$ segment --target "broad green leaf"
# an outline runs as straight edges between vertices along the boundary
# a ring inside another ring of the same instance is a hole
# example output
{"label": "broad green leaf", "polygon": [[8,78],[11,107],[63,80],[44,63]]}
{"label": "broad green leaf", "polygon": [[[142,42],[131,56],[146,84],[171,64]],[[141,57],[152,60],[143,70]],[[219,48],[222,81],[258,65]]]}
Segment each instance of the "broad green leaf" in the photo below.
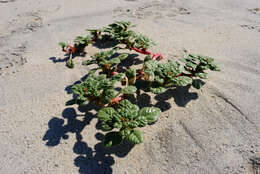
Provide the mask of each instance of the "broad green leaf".
{"label": "broad green leaf", "polygon": [[206,79],[207,77],[207,73],[203,72],[205,73],[195,73],[195,76],[197,76],[201,78],[202,79]]}
{"label": "broad green leaf", "polygon": [[84,66],[90,65],[98,62],[95,60],[86,60],[82,62],[82,65],[86,65]]}
{"label": "broad green leaf", "polygon": [[157,68],[159,63],[157,62],[159,61],[151,60],[146,62],[145,61],[145,65],[146,69],[148,69],[152,71],[155,71]]}
{"label": "broad green leaf", "polygon": [[104,145],[105,147],[109,147],[113,146],[118,145],[122,142],[122,137],[120,133],[121,132],[110,132],[106,134],[104,138]]}
{"label": "broad green leaf", "polygon": [[125,129],[121,129],[120,132],[121,135],[126,137],[127,136],[131,133],[131,130],[127,128],[123,128]]}
{"label": "broad green leaf", "polygon": [[101,125],[101,126],[104,132],[105,131],[111,131],[113,128],[111,125],[106,122],[102,122]]}
{"label": "broad green leaf", "polygon": [[155,122],[158,118],[161,112],[161,110],[159,108],[155,107],[146,107],[142,108],[139,112],[139,116],[144,117],[147,119],[148,123],[150,123]]}
{"label": "broad green leaf", "polygon": [[188,62],[184,65],[191,68],[194,70],[196,69],[197,65],[191,62]]}
{"label": "broad green leaf", "polygon": [[144,60],[144,62],[146,62],[152,60],[152,55],[147,55]]}
{"label": "broad green leaf", "polygon": [[110,102],[115,96],[115,92],[114,89],[106,89],[108,90],[103,90],[101,101],[102,104],[106,104]]}
{"label": "broad green leaf", "polygon": [[124,94],[132,94],[136,92],[137,88],[134,86],[128,86],[124,88],[120,91]]}
{"label": "broad green leaf", "polygon": [[114,108],[110,107],[107,107],[100,109],[98,113],[98,116],[99,120],[104,121],[110,120],[112,118],[115,113],[116,115],[116,110],[115,112]]}
{"label": "broad green leaf", "polygon": [[122,122],[115,122],[113,126],[116,128],[121,129],[122,127]]}
{"label": "broad green leaf", "polygon": [[150,76],[149,77],[148,81],[154,81],[154,76],[155,76],[153,71],[152,71],[148,69],[144,71],[146,75]]}
{"label": "broad green leaf", "polygon": [[147,118],[143,116],[139,116],[136,120],[139,124],[139,127],[145,127],[148,123]]}
{"label": "broad green leaf", "polygon": [[127,136],[126,135],[126,139],[130,142],[134,144],[139,144],[143,142],[143,134],[138,130],[132,130],[130,134]]}
{"label": "broad green leaf", "polygon": [[80,95],[83,93],[83,86],[82,88],[81,84],[79,84],[72,86],[71,89],[70,89],[73,94]]}
{"label": "broad green leaf", "polygon": [[131,127],[129,128],[135,128],[139,126],[139,122],[135,121],[131,121],[128,125]]}
{"label": "broad green leaf", "polygon": [[84,106],[88,104],[89,104],[89,100],[86,98],[84,99],[86,100],[79,105]]}
{"label": "broad green leaf", "polygon": [[127,58],[128,56],[128,54],[124,53],[126,54],[121,54],[116,58],[119,58],[121,61]]}
{"label": "broad green leaf", "polygon": [[63,48],[67,47],[67,44],[64,42],[59,42],[59,45]]}
{"label": "broad green leaf", "polygon": [[164,83],[164,79],[162,78],[159,77],[161,76],[155,76],[155,79],[154,79],[156,83],[158,83],[162,85]]}
{"label": "broad green leaf", "polygon": [[69,59],[66,64],[67,67],[72,69],[73,67],[74,69],[74,63],[72,59]]}
{"label": "broad green leaf", "polygon": [[86,101],[88,101],[88,100],[85,96],[81,95],[80,95],[77,97],[77,101],[81,104]]}
{"label": "broad green leaf", "polygon": [[186,86],[192,83],[192,78],[185,76],[180,76],[178,77],[174,77],[176,78],[172,79],[174,83],[174,85],[179,86]]}
{"label": "broad green leaf", "polygon": [[150,87],[150,91],[155,94],[160,94],[165,92],[166,90],[166,88],[162,87]]}
{"label": "broad green leaf", "polygon": [[130,120],[138,116],[139,107],[138,106],[131,103],[130,101],[125,99],[125,100],[120,101],[120,103],[119,103],[117,111],[120,116],[126,118]]}
{"label": "broad green leaf", "polygon": [[114,58],[110,60],[109,59],[109,63],[114,64],[118,64],[122,61],[118,58]]}
{"label": "broad green leaf", "polygon": [[124,77],[125,76],[124,73],[119,73],[117,74],[112,76],[112,80],[121,81]]}
{"label": "broad green leaf", "polygon": [[211,64],[210,65],[210,70],[215,71],[220,71],[220,68],[218,67],[219,66],[213,63]]}
{"label": "broad green leaf", "polygon": [[126,75],[128,79],[135,77],[136,77],[136,69],[131,68],[126,70]]}

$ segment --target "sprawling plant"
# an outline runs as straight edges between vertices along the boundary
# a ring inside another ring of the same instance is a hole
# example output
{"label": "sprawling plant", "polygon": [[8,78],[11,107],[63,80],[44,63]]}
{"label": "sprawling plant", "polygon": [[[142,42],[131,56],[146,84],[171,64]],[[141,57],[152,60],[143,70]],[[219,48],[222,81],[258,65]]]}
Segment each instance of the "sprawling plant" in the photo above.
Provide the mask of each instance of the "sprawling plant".
{"label": "sprawling plant", "polygon": [[[99,52],[91,56],[89,60],[84,60],[82,64],[87,66],[93,64],[97,65],[89,73],[86,79],[71,87],[73,98],[66,103],[68,105],[76,104],[82,106],[87,105],[91,102],[102,108],[98,112],[98,118],[101,122],[102,129],[107,133],[104,138],[104,146],[109,147],[120,144],[124,139],[134,144],[138,144],[143,142],[143,135],[140,129],[148,124],[156,122],[161,112],[159,108],[155,107],[146,107],[140,108],[134,103],[138,103],[138,98],[136,93],[142,91],[158,94],[165,92],[168,88],[172,88],[191,85],[199,90],[204,82],[201,80],[208,78],[207,70],[220,71],[213,58],[206,56],[191,54],[187,54],[179,61],[170,60],[166,63],[158,62],[164,57],[160,54],[147,51],[155,43],[147,37],[136,33],[129,29],[133,27],[130,22],[116,22],[108,26],[101,29],[96,29],[86,30],[91,33],[85,37],[79,35],[75,40],[73,46],[65,43],[60,43],[63,49],[69,57],[67,63],[67,67],[74,68],[73,58],[84,53],[86,47],[90,44],[111,41],[115,43],[113,47],[109,50]],[[143,61],[143,66],[139,68],[133,67],[124,67],[123,60],[126,61],[131,58],[128,53],[120,53],[119,51],[125,49],[133,50],[138,53],[146,55]]]}

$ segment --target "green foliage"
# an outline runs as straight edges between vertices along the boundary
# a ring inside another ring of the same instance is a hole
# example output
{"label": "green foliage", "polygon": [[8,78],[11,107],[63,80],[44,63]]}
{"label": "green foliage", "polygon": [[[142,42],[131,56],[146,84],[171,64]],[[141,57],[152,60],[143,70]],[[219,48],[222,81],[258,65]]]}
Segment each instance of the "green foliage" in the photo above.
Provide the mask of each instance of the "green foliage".
{"label": "green foliage", "polygon": [[71,90],[74,95],[76,95],[75,101],[76,102],[71,104],[75,104],[84,105],[89,103],[86,101],[93,101],[100,105],[104,104],[108,104],[116,95],[116,91],[114,90],[114,86],[117,81],[118,80],[110,80],[106,78],[106,75],[100,75],[98,76],[94,74],[90,74],[85,81],[82,82],[71,87]]}
{"label": "green foliage", "polygon": [[137,35],[135,39],[134,40],[134,47],[141,49],[147,49],[156,44],[146,36],[142,35]]}
{"label": "green foliage", "polygon": [[[130,142],[134,144],[140,144],[143,140],[143,134],[135,128],[141,127],[145,127],[148,123],[152,123],[156,121],[161,112],[159,108],[153,107],[145,107],[140,110],[138,106],[133,104],[127,99],[121,101],[116,109],[109,107],[102,108],[98,113],[98,117],[102,122],[102,127],[104,131],[111,131],[113,132],[106,133],[105,140],[104,142],[106,147],[109,147],[115,144],[119,144],[124,138]],[[113,129],[119,129],[116,133]]]}
{"label": "green foliage", "polygon": [[[140,108],[132,103],[140,103],[138,96],[141,91],[157,94],[163,93],[169,88],[173,88],[181,86],[192,86],[199,89],[205,84],[202,80],[207,78],[208,74],[207,70],[220,71],[219,67],[215,64],[214,59],[210,57],[192,54],[185,55],[181,62],[170,60],[166,63],[161,63],[154,58],[159,53],[153,54],[146,50],[155,43],[145,36],[137,34],[129,28],[133,27],[130,22],[126,22],[122,21],[111,24],[101,29],[95,29],[87,30],[91,33],[85,37],[79,36],[75,39],[73,47],[65,43],[59,43],[63,50],[67,52],[70,56],[67,62],[68,67],[73,68],[74,64],[72,59],[74,55],[82,53],[87,45],[100,41],[104,42],[112,40],[121,45],[125,45],[125,48],[116,46],[110,50],[102,51],[95,54],[88,60],[83,61],[82,65],[87,65],[96,64],[95,68],[90,70],[86,79],[80,83],[72,86],[71,91],[73,95],[73,99],[69,100],[65,105],[71,105],[75,104],[84,106],[91,102],[102,107],[98,112],[98,118],[101,123],[102,130],[107,132],[104,138],[104,143],[105,147],[109,147],[119,145],[124,139],[134,144],[138,144],[143,142],[143,135],[140,129],[148,125],[157,121],[161,111],[158,107],[146,107]],[[123,53],[118,53],[119,49],[129,49],[147,55],[144,59],[143,66],[139,69],[131,67],[123,67],[121,62],[127,58],[129,54]]]}
{"label": "green foliage", "polygon": [[101,68],[103,72],[109,75],[113,74],[112,73],[117,71],[117,67],[121,62],[123,60],[127,58],[128,56],[128,54],[115,54],[115,50],[113,49],[108,51],[104,51],[94,54],[96,55],[91,56],[92,59],[90,60],[83,61],[82,64],[87,66],[93,64],[97,64],[97,65],[100,70]]}
{"label": "green foliage", "polygon": [[69,58],[66,64],[68,68],[72,68],[70,69],[74,68],[75,65],[72,59],[73,58]]}

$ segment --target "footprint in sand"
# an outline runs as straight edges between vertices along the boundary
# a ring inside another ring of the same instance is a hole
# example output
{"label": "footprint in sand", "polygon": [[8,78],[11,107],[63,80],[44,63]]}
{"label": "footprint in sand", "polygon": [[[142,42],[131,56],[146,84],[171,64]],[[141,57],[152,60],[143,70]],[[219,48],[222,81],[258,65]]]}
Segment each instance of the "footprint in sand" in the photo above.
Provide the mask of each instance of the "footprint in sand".
{"label": "footprint in sand", "polygon": [[252,9],[248,9],[251,13],[260,15],[260,8],[254,8]]}
{"label": "footprint in sand", "polygon": [[11,68],[24,65],[26,62],[27,64],[27,59],[23,57],[24,52],[25,54],[26,49],[26,45],[27,44],[23,43],[17,47],[12,48],[7,50],[3,50],[2,54],[1,52],[0,55],[0,70],[1,74]]}
{"label": "footprint in sand", "polygon": [[4,3],[15,2],[17,0],[0,0],[0,3]]}
{"label": "footprint in sand", "polygon": [[244,25],[246,24],[240,26],[243,28],[249,30],[256,31],[260,32],[260,27],[253,25]]}
{"label": "footprint in sand", "polygon": [[24,33],[33,32],[37,31],[41,26],[42,28],[43,23],[42,19],[39,13],[37,12],[29,12],[31,13],[27,13],[19,15],[9,23],[9,29],[10,29],[12,34],[15,33]]}
{"label": "footprint in sand", "polygon": [[130,18],[141,19],[149,19],[156,20],[166,18],[173,18],[178,15],[187,15],[191,13],[189,9],[182,7],[177,6],[175,2],[174,4],[174,1],[170,1],[169,0],[161,2],[157,1],[151,1],[153,2],[143,4],[133,8],[125,8],[119,7],[115,9],[114,8],[113,14],[114,12],[114,17],[120,17],[122,16]]}

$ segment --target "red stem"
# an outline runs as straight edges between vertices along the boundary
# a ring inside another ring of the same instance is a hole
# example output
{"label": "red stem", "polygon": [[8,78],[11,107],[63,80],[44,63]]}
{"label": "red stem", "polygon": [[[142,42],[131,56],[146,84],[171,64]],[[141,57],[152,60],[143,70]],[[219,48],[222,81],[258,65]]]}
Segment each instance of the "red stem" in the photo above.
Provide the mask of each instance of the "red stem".
{"label": "red stem", "polygon": [[141,54],[149,55],[153,54],[151,52],[144,50],[146,49],[141,49],[143,50],[133,47],[132,49],[137,52]]}

